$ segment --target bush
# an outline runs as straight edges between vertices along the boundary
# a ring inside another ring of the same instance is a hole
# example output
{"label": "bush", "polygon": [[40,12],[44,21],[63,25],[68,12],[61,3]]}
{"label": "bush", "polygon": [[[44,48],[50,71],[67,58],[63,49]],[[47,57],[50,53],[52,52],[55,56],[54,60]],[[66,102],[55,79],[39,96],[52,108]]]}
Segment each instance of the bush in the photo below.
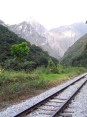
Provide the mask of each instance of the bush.
{"label": "bush", "polygon": [[31,71],[36,68],[36,63],[31,61],[30,62],[28,61],[24,61],[26,62],[22,62],[20,65],[21,70],[30,71]]}
{"label": "bush", "polygon": [[32,61],[28,62],[30,61],[22,61],[21,64],[18,60],[14,59],[8,59],[10,60],[6,60],[6,61],[2,63],[2,65],[5,69],[12,70],[16,70],[17,71],[21,70],[24,71],[22,70],[26,71],[30,71],[36,68],[36,63]]}

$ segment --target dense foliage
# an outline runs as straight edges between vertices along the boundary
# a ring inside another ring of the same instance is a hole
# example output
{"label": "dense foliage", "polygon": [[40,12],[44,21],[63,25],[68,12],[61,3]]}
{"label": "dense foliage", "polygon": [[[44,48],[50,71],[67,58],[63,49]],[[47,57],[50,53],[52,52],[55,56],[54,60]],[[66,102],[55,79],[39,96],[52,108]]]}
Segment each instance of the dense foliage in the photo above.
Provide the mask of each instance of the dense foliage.
{"label": "dense foliage", "polygon": [[56,69],[60,72],[58,74],[53,73],[53,71],[51,67],[52,72],[51,70],[50,72],[50,69],[44,67],[40,67],[36,69],[32,72],[31,73],[23,71],[19,72],[21,71],[8,71],[1,69],[0,70],[0,106],[1,108],[3,104],[8,104],[4,102],[6,101],[10,102],[13,102],[14,100],[14,102],[22,100],[23,102],[23,100],[28,98],[28,97],[37,95],[38,93],[42,93],[39,91],[43,90],[42,91],[46,90],[51,87],[53,87],[59,84],[64,81],[79,75],[80,74],[84,73],[85,71],[86,73],[86,69],[78,67],[72,67],[66,68],[65,66],[65,68],[61,66],[60,66]]}
{"label": "dense foliage", "polygon": [[87,67],[87,34],[85,35],[78,40],[75,44],[71,46],[65,54],[62,60],[62,63],[66,65],[76,66],[80,66]]}
{"label": "dense foliage", "polygon": [[87,45],[85,45],[85,47],[83,53],[78,57],[73,60],[72,63],[73,66],[82,66],[87,67]]}
{"label": "dense foliage", "polygon": [[18,45],[27,41],[23,39],[19,37],[15,34],[12,32],[8,30],[9,29],[1,25],[0,26],[0,65],[7,69],[20,70],[31,70],[40,66],[43,65],[47,66],[48,64],[48,60],[51,58],[54,63],[58,62],[57,60],[49,56],[47,52],[43,52],[42,49],[34,45],[31,45],[28,41],[27,43],[29,44],[27,45],[29,48],[29,52],[28,52],[26,57],[25,55],[21,56],[22,60],[21,58],[21,62],[20,64],[19,60],[15,59],[13,55],[11,53],[11,49],[14,44],[18,44]]}
{"label": "dense foliage", "polygon": [[19,63],[23,57],[28,55],[29,49],[29,47],[27,43],[25,42],[23,42],[19,44],[15,44],[11,46],[11,52],[14,57],[18,60],[19,60]]}

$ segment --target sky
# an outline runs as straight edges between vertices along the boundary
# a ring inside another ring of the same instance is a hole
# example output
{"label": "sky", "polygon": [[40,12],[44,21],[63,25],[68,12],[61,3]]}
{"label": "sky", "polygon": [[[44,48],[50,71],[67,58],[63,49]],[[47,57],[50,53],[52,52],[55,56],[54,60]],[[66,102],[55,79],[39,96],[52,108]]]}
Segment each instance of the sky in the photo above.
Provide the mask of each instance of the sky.
{"label": "sky", "polygon": [[87,19],[87,0],[0,0],[0,20],[4,21],[7,24],[14,24],[19,23],[25,21],[29,21],[30,17],[33,17],[35,19],[46,28],[49,29],[65,25],[69,25],[78,22],[85,22]]}

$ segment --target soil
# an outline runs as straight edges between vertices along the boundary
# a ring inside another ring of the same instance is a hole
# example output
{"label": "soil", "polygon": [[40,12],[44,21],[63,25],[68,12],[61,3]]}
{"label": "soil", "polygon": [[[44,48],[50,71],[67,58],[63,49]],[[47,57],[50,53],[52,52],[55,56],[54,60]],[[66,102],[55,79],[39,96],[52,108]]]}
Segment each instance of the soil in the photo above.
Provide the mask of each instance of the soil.
{"label": "soil", "polygon": [[38,90],[32,93],[30,93],[26,95],[20,96],[20,98],[15,98],[14,100],[6,101],[0,101],[0,110],[2,110],[2,109],[12,105],[15,104],[22,102],[24,100],[26,100],[38,95],[46,91],[46,89],[42,89],[44,90]]}

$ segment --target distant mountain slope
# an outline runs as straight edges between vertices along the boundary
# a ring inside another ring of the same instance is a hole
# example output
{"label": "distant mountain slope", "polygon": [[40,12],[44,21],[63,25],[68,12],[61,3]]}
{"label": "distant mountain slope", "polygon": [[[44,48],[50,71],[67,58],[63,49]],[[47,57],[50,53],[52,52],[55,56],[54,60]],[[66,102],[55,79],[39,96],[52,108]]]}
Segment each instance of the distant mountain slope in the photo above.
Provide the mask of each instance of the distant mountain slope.
{"label": "distant mountain slope", "polygon": [[40,24],[36,21],[31,19],[27,22],[25,21],[21,23],[13,25],[10,26],[10,24],[8,27],[10,30],[14,32],[18,35],[26,40],[32,44],[36,44],[34,45],[38,46],[43,49],[43,50],[48,52],[49,54],[50,55],[58,59],[62,57],[69,47],[73,45],[77,40],[87,32],[87,24],[81,23],[76,23],[71,25],[63,26],[53,29],[49,31],[46,29]]}
{"label": "distant mountain slope", "polygon": [[5,25],[5,24],[1,19],[0,22],[1,25]]}
{"label": "distant mountain slope", "polygon": [[67,49],[76,42],[79,38],[80,37],[85,34],[87,29],[87,25],[83,23],[78,23],[67,26],[63,26],[55,29],[53,29],[49,31],[46,30],[42,25],[37,22],[29,20],[31,21],[27,22],[23,22],[19,24],[10,26],[10,30],[14,31],[17,34],[24,38],[32,44],[34,44],[42,48],[43,50],[48,51],[49,55],[53,56],[54,57],[59,59],[59,58],[63,56]]}
{"label": "distant mountain slope", "polygon": [[[9,30],[4,26],[0,25],[0,65],[5,66],[3,67],[10,69],[8,68],[17,69],[15,70],[19,69],[19,65],[18,67],[19,63],[16,59],[15,61],[14,57],[11,55],[10,49],[13,44],[18,44],[22,42],[26,42],[26,40],[17,36],[17,35]],[[31,45],[28,41],[28,46],[30,47],[30,51],[28,56],[27,57],[23,57],[23,63],[20,64],[21,66],[21,68],[26,69],[36,68],[37,67],[43,65],[47,65],[48,63],[49,58],[50,58],[54,61],[55,61],[57,60],[53,58],[48,55],[47,52],[42,51],[42,49],[34,45]]]}
{"label": "distant mountain slope", "polygon": [[71,46],[82,36],[86,33],[87,33],[87,24],[81,23],[76,23],[71,25],[65,26],[64,26],[57,28],[53,29],[50,31],[54,36],[57,42],[57,44],[58,42],[63,51],[63,55],[67,50],[70,46]]}
{"label": "distant mountain slope", "polygon": [[57,42],[57,47],[55,47],[55,44],[54,39],[50,34],[43,26],[36,22],[22,22],[22,23],[10,26],[10,28],[9,26],[10,30],[14,32],[23,38],[24,38],[32,44],[34,44],[42,48],[43,50],[48,52],[49,54],[50,55],[56,58],[59,58],[61,53],[61,51],[60,53],[61,49],[58,43]]}
{"label": "distant mountain slope", "polygon": [[76,41],[74,45],[72,45],[64,55],[63,60],[62,58],[62,63],[68,65],[72,65],[83,66],[87,66],[87,34],[85,34],[85,35],[81,37],[78,41]]}

